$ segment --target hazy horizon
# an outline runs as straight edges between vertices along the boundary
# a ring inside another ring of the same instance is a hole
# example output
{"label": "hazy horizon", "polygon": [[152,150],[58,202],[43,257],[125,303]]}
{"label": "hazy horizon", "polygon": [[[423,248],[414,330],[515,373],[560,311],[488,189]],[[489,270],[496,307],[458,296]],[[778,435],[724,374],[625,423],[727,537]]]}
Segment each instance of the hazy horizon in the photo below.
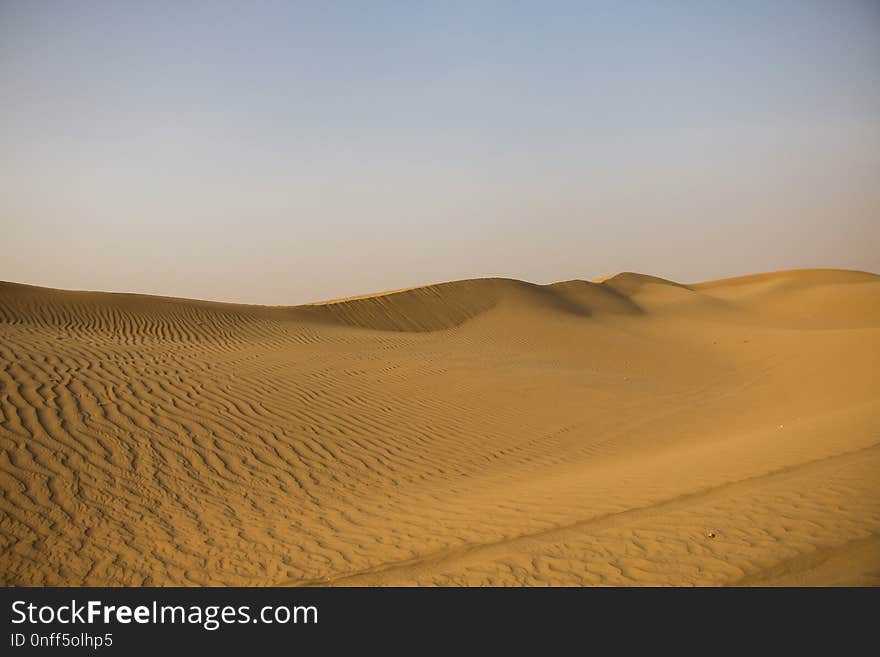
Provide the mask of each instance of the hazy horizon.
{"label": "hazy horizon", "polygon": [[395,4],[227,4],[33,2],[0,4],[0,139],[1,280],[71,289],[92,289],[287,306],[455,279],[502,276],[542,283],[575,278],[589,279],[629,270],[690,282],[789,268],[828,267],[880,271],[880,6],[870,1],[763,3],[575,3]]}

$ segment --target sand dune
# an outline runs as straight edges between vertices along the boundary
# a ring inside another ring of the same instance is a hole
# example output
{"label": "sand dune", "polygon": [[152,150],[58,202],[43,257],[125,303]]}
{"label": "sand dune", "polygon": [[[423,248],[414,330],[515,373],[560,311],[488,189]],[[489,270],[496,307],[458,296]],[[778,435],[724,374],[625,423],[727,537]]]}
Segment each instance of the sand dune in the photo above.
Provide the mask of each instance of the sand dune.
{"label": "sand dune", "polygon": [[246,306],[136,295],[64,291],[0,282],[0,504],[0,576],[4,585],[549,584],[676,585],[880,584],[880,275],[811,269],[684,285],[637,273],[543,286],[507,279],[468,280],[301,307]]}

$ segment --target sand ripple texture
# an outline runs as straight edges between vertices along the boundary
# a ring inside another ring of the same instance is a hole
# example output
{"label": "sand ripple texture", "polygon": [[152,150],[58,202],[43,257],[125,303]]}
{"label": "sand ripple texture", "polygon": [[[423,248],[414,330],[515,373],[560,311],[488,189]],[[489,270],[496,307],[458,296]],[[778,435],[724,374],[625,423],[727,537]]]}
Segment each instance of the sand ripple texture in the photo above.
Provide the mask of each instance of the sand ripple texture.
{"label": "sand ripple texture", "polygon": [[0,577],[4,585],[589,585],[880,584],[880,276],[860,272],[806,269],[686,285],[637,274],[541,286],[507,279],[461,281],[298,308],[246,306],[134,295],[62,291],[0,282]]}

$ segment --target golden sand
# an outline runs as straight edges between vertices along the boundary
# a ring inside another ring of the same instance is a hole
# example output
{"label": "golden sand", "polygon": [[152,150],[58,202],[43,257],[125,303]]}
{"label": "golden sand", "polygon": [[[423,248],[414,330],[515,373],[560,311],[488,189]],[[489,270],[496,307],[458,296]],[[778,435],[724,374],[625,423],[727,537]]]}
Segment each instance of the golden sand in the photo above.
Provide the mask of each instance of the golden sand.
{"label": "golden sand", "polygon": [[590,585],[880,584],[880,275],[809,269],[687,285],[636,274],[542,286],[506,279],[461,281],[324,304],[269,308],[135,295],[64,291],[0,282],[0,576],[3,585],[262,585],[295,584]]}

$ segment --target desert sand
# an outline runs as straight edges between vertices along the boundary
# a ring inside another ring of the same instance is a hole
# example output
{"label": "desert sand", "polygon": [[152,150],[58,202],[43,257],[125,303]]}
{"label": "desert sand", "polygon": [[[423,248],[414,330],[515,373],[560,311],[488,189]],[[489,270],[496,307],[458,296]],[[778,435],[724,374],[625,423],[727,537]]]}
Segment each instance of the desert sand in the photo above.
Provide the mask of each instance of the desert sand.
{"label": "desert sand", "polygon": [[627,272],[595,282],[571,281],[544,286],[508,279],[469,280],[299,307],[247,306],[137,295],[55,290],[0,282],[0,478],[0,578],[10,585],[880,585],[880,276],[855,271],[799,270],[687,285]]}

